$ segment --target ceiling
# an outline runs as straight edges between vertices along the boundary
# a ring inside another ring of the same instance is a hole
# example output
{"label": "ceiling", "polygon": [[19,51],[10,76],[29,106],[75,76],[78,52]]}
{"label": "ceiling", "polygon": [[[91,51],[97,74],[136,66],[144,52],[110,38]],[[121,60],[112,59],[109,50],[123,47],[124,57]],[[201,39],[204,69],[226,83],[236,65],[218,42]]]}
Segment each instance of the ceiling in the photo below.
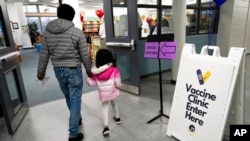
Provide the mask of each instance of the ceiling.
{"label": "ceiling", "polygon": [[[60,0],[39,0],[36,2],[30,2],[33,0],[5,0],[5,2],[22,2],[26,4],[39,4],[54,5],[58,5],[59,1]],[[80,4],[91,6],[96,6],[94,5],[98,6],[102,5],[103,1],[104,0],[77,0],[79,1],[79,5]]]}

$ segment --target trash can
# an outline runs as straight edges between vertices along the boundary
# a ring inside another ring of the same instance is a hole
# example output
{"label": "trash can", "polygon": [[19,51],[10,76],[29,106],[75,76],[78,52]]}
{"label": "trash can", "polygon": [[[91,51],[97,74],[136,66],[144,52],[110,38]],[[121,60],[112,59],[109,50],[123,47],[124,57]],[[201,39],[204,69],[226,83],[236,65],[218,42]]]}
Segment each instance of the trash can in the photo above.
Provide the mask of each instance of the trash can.
{"label": "trash can", "polygon": [[36,44],[36,48],[37,52],[40,52],[41,48],[41,44]]}

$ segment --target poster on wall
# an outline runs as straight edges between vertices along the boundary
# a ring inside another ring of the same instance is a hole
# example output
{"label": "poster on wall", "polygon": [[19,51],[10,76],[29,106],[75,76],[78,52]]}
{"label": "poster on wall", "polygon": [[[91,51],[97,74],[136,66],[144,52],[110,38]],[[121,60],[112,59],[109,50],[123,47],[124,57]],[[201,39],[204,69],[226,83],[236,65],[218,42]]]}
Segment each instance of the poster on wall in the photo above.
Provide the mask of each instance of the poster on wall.
{"label": "poster on wall", "polygon": [[[193,49],[187,50],[189,49],[185,48],[183,52],[178,75],[177,80],[174,96],[170,114],[170,118],[167,131],[167,136],[173,136],[178,139],[182,141],[221,141],[229,107],[231,100],[232,94],[238,71],[238,67],[241,61],[234,61],[231,59],[220,57],[208,56],[192,54]],[[243,48],[237,52],[236,50],[236,57],[240,58],[243,54]]]}

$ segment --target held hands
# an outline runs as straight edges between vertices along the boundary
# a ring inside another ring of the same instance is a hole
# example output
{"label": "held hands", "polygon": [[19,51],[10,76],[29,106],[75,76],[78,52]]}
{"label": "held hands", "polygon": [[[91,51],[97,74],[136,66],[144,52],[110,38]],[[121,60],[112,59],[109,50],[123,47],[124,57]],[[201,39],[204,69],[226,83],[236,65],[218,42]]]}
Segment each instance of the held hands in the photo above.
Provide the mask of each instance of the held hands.
{"label": "held hands", "polygon": [[92,72],[87,72],[87,76],[90,77],[92,77],[93,73],[92,75]]}
{"label": "held hands", "polygon": [[44,79],[44,76],[41,76],[37,75],[37,79],[41,81]]}

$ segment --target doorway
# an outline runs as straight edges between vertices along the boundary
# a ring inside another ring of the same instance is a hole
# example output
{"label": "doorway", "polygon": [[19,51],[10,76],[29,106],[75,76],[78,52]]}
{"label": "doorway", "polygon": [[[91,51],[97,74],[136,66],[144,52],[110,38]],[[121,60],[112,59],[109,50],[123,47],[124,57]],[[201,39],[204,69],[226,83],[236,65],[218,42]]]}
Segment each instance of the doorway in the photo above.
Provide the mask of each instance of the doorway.
{"label": "doorway", "polygon": [[12,36],[12,32],[8,15],[6,7],[4,0],[0,0],[0,36],[2,39],[0,42],[0,99],[1,111],[0,115],[4,117],[8,130],[9,134],[14,134],[15,131],[28,111],[28,104],[25,90],[22,76],[21,71],[18,60],[20,53],[15,51],[15,44]]}
{"label": "doorway", "polygon": [[[138,95],[140,94],[140,75],[138,53],[137,49],[135,44],[138,42],[139,32],[138,26],[130,26],[133,25],[138,25],[138,20],[133,19],[138,19],[138,15],[133,13],[137,13],[137,1],[125,0],[118,0],[120,1],[112,0],[107,0],[104,4],[105,18],[104,16],[105,22],[105,28],[110,30],[106,30],[106,44],[107,48],[113,52],[117,62],[117,66],[119,67],[121,73],[122,83],[122,90]],[[115,14],[120,14],[118,15]]]}

